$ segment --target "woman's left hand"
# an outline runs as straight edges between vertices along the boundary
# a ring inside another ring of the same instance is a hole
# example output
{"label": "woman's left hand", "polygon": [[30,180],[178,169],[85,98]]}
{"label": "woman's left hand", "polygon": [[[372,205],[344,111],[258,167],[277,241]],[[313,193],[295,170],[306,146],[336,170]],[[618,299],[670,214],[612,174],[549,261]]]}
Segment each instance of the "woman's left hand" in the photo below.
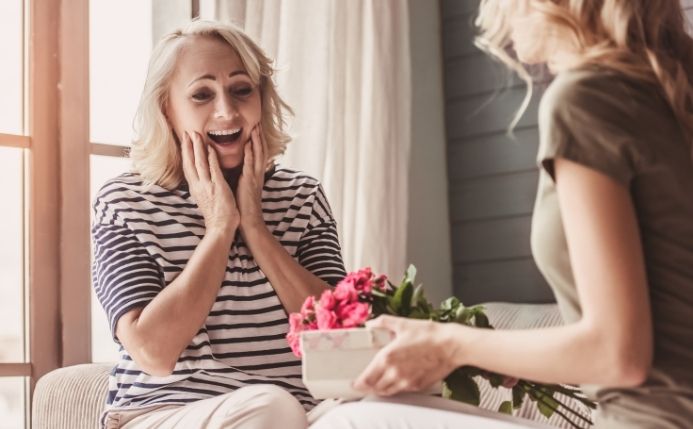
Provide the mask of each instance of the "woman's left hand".
{"label": "woman's left hand", "polygon": [[251,131],[251,137],[249,142],[245,144],[243,169],[239,179],[236,197],[241,216],[240,227],[242,231],[251,228],[261,226],[264,224],[262,213],[262,191],[264,184],[264,178],[267,162],[265,146],[261,136],[259,125]]}
{"label": "woman's left hand", "polygon": [[395,339],[378,352],[369,365],[353,384],[354,388],[381,396],[389,396],[401,392],[421,391],[432,386],[443,379],[458,366],[454,361],[455,349],[454,326],[426,320],[416,320],[384,315],[366,323],[368,328],[386,328],[395,334]]}

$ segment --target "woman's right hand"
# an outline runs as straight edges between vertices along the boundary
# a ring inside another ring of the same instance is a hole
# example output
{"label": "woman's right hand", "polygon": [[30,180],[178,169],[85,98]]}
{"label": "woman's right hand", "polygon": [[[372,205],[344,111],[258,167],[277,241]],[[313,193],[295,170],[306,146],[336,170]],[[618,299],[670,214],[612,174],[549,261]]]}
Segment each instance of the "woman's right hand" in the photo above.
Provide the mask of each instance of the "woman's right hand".
{"label": "woman's right hand", "polygon": [[215,149],[207,148],[199,133],[193,131],[184,133],[184,137],[181,146],[183,171],[188,184],[190,193],[202,214],[204,218],[206,232],[216,232],[226,235],[232,240],[240,222],[240,214],[233,194],[223,175]]}

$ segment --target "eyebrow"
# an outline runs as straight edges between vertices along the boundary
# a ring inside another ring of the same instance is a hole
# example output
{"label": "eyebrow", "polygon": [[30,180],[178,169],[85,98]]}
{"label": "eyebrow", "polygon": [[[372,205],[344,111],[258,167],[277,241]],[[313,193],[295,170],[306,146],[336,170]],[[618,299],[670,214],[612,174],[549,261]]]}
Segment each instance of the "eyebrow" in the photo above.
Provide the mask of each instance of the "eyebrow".
{"label": "eyebrow", "polygon": [[[216,80],[216,79],[213,75],[209,74],[205,74],[205,75],[199,77],[191,81],[188,85],[188,87],[192,85],[194,83],[200,80],[208,79],[209,80]],[[237,75],[244,75],[248,76],[248,73],[244,70],[237,70],[231,73],[230,73],[228,77],[233,77]]]}

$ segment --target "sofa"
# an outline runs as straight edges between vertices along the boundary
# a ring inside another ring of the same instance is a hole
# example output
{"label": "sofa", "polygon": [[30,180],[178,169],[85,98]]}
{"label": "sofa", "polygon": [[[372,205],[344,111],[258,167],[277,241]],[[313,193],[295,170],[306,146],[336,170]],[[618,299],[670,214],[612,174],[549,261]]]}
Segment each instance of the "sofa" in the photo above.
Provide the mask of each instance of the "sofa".
{"label": "sofa", "polygon": [[[108,375],[114,364],[107,363],[95,363],[78,365],[57,369],[43,376],[37,383],[32,400],[32,429],[94,429],[99,427],[99,417],[106,399]],[[562,321],[555,304],[525,304],[489,303],[485,305],[491,323],[498,329],[516,329],[546,327],[560,325]],[[480,379],[481,397],[481,407],[492,410],[497,410],[501,402],[511,398],[510,389],[493,389],[484,381]],[[527,400],[514,415],[544,423],[557,427],[568,428],[574,427],[555,415],[548,420],[538,412],[534,404]],[[584,415],[589,416],[589,410],[576,404],[574,408],[584,410]]]}

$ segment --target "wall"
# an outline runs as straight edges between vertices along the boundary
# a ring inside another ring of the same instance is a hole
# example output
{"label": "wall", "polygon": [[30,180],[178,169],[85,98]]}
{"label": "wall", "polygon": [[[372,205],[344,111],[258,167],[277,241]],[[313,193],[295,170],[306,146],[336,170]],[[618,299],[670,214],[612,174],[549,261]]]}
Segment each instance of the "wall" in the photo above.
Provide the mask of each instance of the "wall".
{"label": "wall", "polygon": [[409,261],[417,266],[419,281],[424,283],[427,297],[435,304],[453,294],[448,201],[448,187],[446,169],[446,147],[444,117],[444,109],[440,11],[437,3],[429,0],[409,0],[413,96],[412,109],[412,140],[410,170],[410,181],[409,218],[407,256]]}
{"label": "wall", "polygon": [[537,126],[537,96],[532,102],[515,131],[515,142],[506,136],[506,131],[526,92],[524,84],[473,46],[473,21],[478,1],[443,0],[440,5],[442,13],[448,164],[454,291],[467,304],[489,301],[548,302],[554,300],[550,290],[535,266],[530,254],[530,224],[538,177],[535,159],[538,141]]}

